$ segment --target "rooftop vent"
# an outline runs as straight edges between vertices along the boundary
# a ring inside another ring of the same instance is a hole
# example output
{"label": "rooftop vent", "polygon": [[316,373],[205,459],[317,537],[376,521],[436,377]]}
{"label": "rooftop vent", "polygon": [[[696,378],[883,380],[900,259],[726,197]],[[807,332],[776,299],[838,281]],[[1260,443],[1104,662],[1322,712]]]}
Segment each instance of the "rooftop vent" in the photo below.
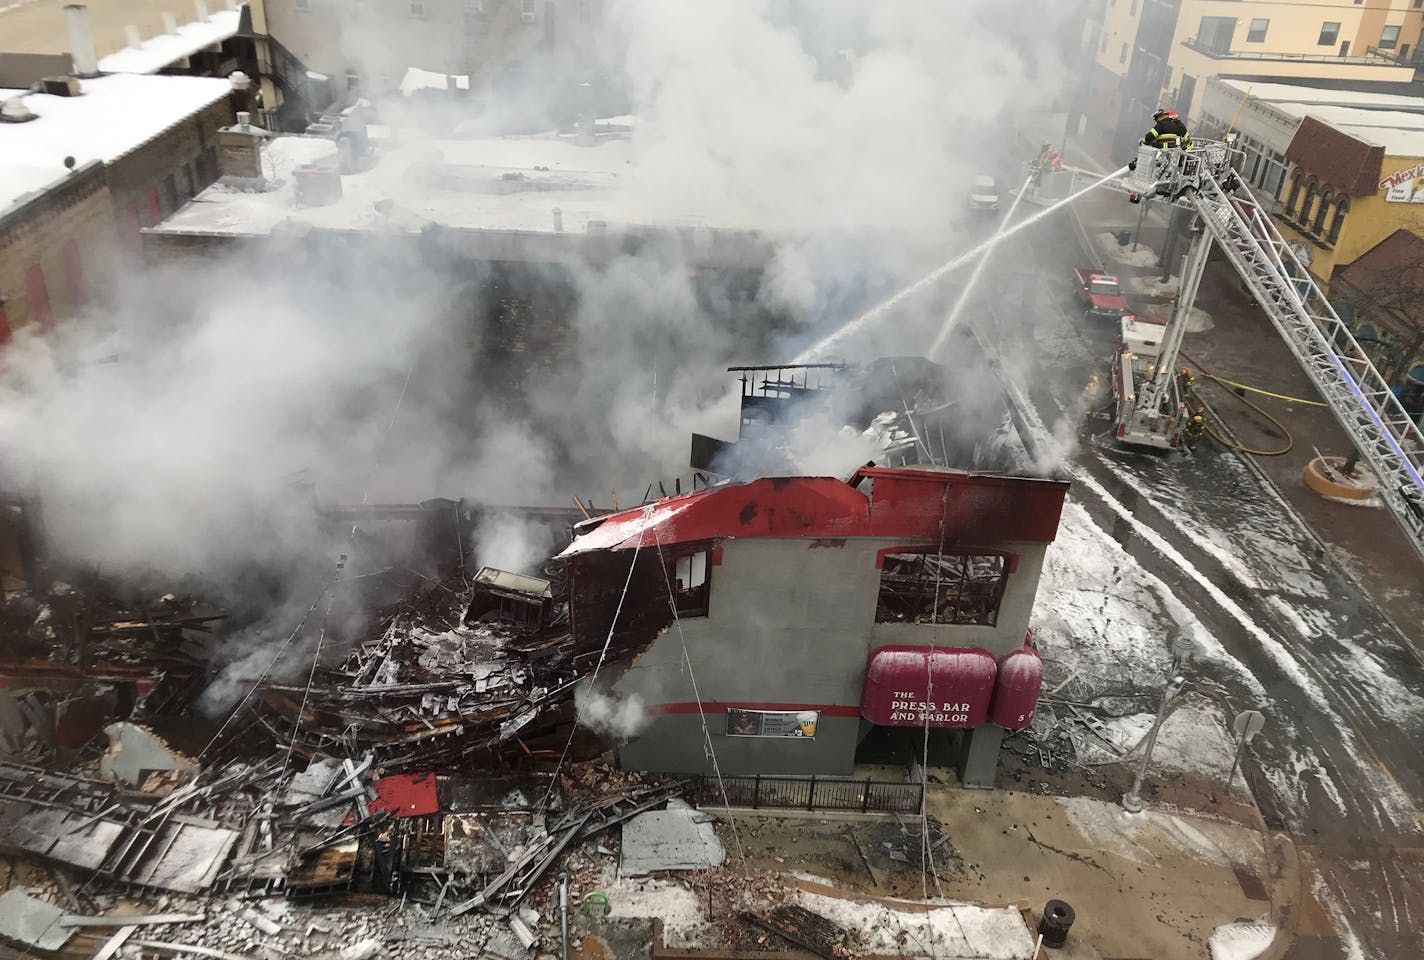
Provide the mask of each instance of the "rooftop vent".
{"label": "rooftop vent", "polygon": [[42,92],[51,95],[65,97],[78,97],[81,93],[81,87],[79,81],[74,77],[68,76],[60,77],[46,77],[41,80]]}
{"label": "rooftop vent", "polygon": [[332,165],[321,163],[309,163],[297,166],[293,172],[296,204],[300,207],[308,207],[329,205],[340,200],[343,194],[340,172]]}
{"label": "rooftop vent", "polygon": [[99,74],[92,27],[87,6],[80,4],[67,4],[65,8],[67,31],[74,71],[80,77],[95,77]]}

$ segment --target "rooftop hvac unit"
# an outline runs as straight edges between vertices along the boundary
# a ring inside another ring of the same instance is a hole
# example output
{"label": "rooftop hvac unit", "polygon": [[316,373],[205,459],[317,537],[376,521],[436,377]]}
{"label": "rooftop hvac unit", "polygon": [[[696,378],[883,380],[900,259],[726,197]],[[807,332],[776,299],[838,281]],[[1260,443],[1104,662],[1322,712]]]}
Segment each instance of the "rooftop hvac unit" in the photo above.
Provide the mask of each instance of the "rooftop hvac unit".
{"label": "rooftop hvac unit", "polygon": [[44,93],[56,96],[67,97],[77,97],[82,93],[79,81],[71,76],[55,76],[42,78],[42,88]]}
{"label": "rooftop hvac unit", "polygon": [[328,205],[339,201],[343,196],[340,172],[332,166],[321,164],[302,164],[293,171],[295,188],[296,202],[299,207],[310,207]]}

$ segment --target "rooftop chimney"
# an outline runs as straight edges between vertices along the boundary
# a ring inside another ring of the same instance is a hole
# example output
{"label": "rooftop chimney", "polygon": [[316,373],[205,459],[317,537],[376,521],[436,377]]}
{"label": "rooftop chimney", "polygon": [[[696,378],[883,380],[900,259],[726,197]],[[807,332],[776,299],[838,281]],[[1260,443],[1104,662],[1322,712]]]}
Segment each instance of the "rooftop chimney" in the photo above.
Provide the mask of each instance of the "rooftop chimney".
{"label": "rooftop chimney", "polygon": [[133,25],[129,25],[124,28],[128,47],[137,48],[142,46],[142,37],[138,27]]}
{"label": "rooftop chimney", "polygon": [[261,150],[263,139],[271,136],[268,131],[251,123],[251,114],[245,111],[237,113],[237,124],[218,130],[218,141],[220,172],[225,182],[243,189],[262,191],[268,186],[263,175]]}
{"label": "rooftop chimney", "polygon": [[94,77],[98,75],[98,70],[94,39],[87,6],[80,4],[69,4],[65,6],[70,52],[76,75],[80,77]]}
{"label": "rooftop chimney", "polygon": [[161,13],[165,33],[172,34],[177,32],[177,23],[175,15],[169,11],[164,11]]}

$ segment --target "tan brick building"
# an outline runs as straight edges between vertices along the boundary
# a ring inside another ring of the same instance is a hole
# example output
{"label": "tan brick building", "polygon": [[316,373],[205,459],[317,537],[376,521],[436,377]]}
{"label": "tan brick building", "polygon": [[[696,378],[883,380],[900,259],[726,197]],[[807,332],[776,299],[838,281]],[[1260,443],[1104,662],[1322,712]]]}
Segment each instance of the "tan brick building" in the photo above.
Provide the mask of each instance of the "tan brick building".
{"label": "tan brick building", "polygon": [[77,81],[77,94],[36,93],[9,97],[11,113],[31,118],[0,126],[0,343],[28,325],[41,331],[106,292],[114,258],[139,254],[139,230],[155,224],[217,178],[216,131],[234,119],[229,82],[212,78],[116,75]]}

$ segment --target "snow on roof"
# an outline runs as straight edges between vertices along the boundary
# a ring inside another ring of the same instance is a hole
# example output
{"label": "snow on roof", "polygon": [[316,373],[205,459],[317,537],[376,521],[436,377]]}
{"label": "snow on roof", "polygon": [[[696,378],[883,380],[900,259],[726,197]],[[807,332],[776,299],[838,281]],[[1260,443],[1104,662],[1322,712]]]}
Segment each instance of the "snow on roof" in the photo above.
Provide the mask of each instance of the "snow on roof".
{"label": "snow on roof", "polygon": [[285,222],[332,229],[378,229],[414,232],[431,223],[456,228],[549,234],[555,231],[553,210],[560,209],[563,232],[584,234],[592,221],[620,224],[699,225],[751,229],[755,226],[718,222],[716,210],[699,209],[697,198],[689,197],[683,210],[645,202],[631,191],[636,153],[630,140],[602,138],[597,146],[585,147],[557,135],[456,140],[406,138],[394,129],[379,148],[373,168],[342,176],[343,198],[327,206],[297,208],[292,168],[311,160],[307,138],[280,135],[269,140],[263,152],[265,176],[280,183],[266,193],[239,192],[215,183],[152,232],[264,235]]}
{"label": "snow on roof", "polygon": [[95,160],[108,162],[120,158],[177,123],[230,94],[230,85],[225,79],[119,74],[80,81],[82,93],[77,98],[42,94],[23,95],[22,100],[38,119],[22,123],[0,125],[0,211],[65,175],[64,157],[74,156],[77,168]]}
{"label": "snow on roof", "polygon": [[203,20],[197,20],[180,25],[175,32],[155,36],[134,47],[128,47],[98,60],[99,71],[110,73],[152,74],[207,47],[232,37],[238,29],[240,12],[236,10],[223,10]]}
{"label": "snow on roof", "polygon": [[1424,112],[1424,97],[1410,95],[1321,88],[1291,84],[1250,82],[1242,80],[1215,78],[1215,81],[1244,95],[1249,92],[1250,100],[1281,104],[1285,103],[1352,106],[1368,109],[1384,109],[1391,108],[1408,111]]}

